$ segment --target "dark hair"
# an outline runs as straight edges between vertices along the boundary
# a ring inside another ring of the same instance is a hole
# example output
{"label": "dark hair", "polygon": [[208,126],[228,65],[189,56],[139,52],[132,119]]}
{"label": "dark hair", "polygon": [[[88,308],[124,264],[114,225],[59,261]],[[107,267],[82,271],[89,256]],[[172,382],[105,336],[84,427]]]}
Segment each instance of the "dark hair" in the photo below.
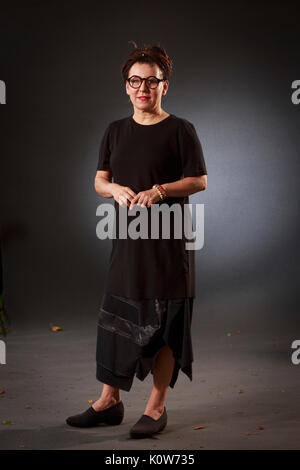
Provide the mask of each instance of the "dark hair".
{"label": "dark hair", "polygon": [[131,67],[135,62],[144,63],[148,63],[151,65],[157,64],[161,70],[163,74],[163,79],[168,80],[172,72],[172,68],[173,62],[167,54],[165,49],[161,47],[159,43],[156,45],[145,45],[145,43],[143,48],[139,48],[134,41],[128,41],[133,43],[134,48],[127,59],[123,64],[121,68],[121,73],[125,82],[128,77],[128,73]]}

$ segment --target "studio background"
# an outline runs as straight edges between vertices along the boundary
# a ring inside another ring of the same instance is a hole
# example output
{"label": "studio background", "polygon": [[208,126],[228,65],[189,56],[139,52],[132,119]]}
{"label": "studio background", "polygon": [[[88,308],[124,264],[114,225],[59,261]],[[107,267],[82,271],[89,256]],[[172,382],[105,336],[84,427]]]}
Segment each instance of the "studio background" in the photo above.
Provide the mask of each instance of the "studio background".
{"label": "studio background", "polygon": [[132,48],[128,41],[133,40],[139,45],[160,43],[175,62],[168,92],[161,102],[165,111],[187,119],[194,124],[203,148],[208,174],[207,190],[190,196],[190,203],[204,203],[205,221],[204,247],[196,253],[197,296],[193,315],[194,335],[203,324],[222,334],[234,330],[258,333],[292,331],[299,337],[299,298],[297,293],[299,274],[299,127],[300,105],[292,104],[292,81],[300,79],[299,60],[299,29],[295,2],[160,2],[155,4],[123,2],[69,2],[27,1],[10,7],[2,5],[0,41],[0,79],[6,83],[6,104],[1,106],[1,233],[3,254],[5,301],[12,327],[18,332],[58,323],[66,329],[96,324],[111,247],[111,240],[100,241],[96,236],[97,206],[102,202],[114,202],[97,195],[93,187],[101,139],[108,122],[133,114],[120,73],[121,66]]}

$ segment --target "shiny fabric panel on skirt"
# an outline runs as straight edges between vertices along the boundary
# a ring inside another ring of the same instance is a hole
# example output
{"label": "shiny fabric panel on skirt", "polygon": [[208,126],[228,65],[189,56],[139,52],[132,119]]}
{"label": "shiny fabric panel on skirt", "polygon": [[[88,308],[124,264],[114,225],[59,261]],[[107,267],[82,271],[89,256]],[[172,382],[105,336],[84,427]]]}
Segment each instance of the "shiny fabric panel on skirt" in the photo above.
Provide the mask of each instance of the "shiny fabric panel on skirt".
{"label": "shiny fabric panel on skirt", "polygon": [[192,368],[193,354],[191,334],[191,327],[193,304],[194,297],[177,299],[152,299],[134,300],[106,293],[103,297],[98,319],[96,360],[97,364],[96,376],[99,381],[124,390],[129,391],[132,385],[134,374],[140,380],[144,380],[148,373],[153,370],[157,356],[161,348],[166,344],[172,349],[175,360],[173,375],[169,386],[173,388],[176,382],[180,368],[192,381]]}

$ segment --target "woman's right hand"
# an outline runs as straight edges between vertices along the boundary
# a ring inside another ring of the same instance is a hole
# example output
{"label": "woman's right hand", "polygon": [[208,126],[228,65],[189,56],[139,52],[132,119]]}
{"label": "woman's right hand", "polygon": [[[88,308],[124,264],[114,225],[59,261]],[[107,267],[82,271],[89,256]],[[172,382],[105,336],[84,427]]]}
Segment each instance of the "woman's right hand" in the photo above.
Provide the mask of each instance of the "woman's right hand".
{"label": "woman's right hand", "polygon": [[136,194],[130,187],[124,186],[114,183],[113,184],[111,191],[113,197],[118,204],[122,206],[122,207],[125,206],[129,207],[132,199],[136,196]]}

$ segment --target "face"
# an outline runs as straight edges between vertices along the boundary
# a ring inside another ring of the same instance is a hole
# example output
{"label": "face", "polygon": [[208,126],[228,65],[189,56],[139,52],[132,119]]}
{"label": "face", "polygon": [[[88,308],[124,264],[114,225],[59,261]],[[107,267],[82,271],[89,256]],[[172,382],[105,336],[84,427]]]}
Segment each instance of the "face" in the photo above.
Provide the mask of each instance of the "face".
{"label": "face", "polygon": [[[126,80],[126,92],[129,96],[135,109],[148,111],[158,109],[161,107],[161,100],[162,96],[166,94],[168,89],[169,81],[159,82],[159,83],[156,89],[149,88],[145,80],[143,81],[139,88],[132,88]],[[147,63],[140,63],[136,62],[131,67],[128,74],[128,78],[134,75],[137,75],[142,78],[147,78],[153,76],[162,79],[163,77],[162,71],[160,69],[157,64],[151,65]],[[138,98],[144,96],[145,96],[149,99],[143,100]]]}

